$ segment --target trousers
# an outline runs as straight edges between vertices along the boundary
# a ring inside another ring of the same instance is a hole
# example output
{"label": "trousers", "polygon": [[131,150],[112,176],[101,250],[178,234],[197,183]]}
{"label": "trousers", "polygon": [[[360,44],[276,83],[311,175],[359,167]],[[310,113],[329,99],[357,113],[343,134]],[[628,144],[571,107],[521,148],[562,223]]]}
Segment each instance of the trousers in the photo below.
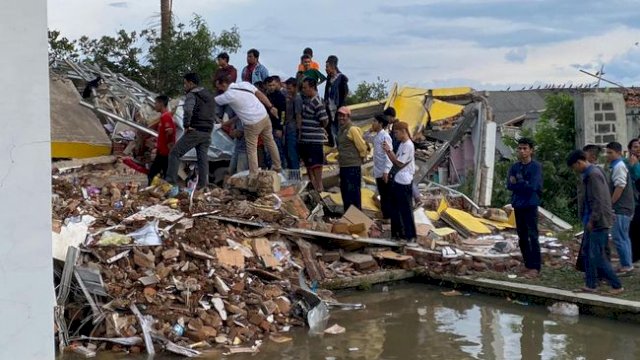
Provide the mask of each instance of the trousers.
{"label": "trousers", "polygon": [[169,161],[166,178],[166,181],[176,186],[178,181],[177,176],[180,159],[183,156],[190,150],[196,148],[198,175],[198,188],[202,188],[208,186],[209,165],[208,154],[208,150],[211,143],[211,133],[195,130],[191,130],[184,133],[182,137],[177,142],[170,152],[169,157]]}

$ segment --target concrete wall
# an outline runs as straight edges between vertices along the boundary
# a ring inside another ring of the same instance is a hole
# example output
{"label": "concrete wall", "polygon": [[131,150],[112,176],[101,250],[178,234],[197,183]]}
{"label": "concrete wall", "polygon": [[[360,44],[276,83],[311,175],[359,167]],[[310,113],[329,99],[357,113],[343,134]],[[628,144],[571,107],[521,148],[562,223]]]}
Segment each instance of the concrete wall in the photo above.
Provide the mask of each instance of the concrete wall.
{"label": "concrete wall", "polygon": [[51,192],[48,72],[47,57],[47,17],[45,0],[24,0],[20,1],[3,1],[0,13],[0,85],[0,106],[3,116],[3,126],[0,134],[0,359],[52,359],[54,355],[53,326],[53,282],[51,248]]}
{"label": "concrete wall", "polygon": [[[576,147],[581,148],[587,144],[592,144],[605,145],[612,141],[620,142],[624,147],[632,137],[632,134],[627,131],[627,118],[625,110],[625,102],[622,94],[618,93],[591,92],[577,95],[574,99],[574,105],[576,120]],[[615,130],[609,135],[603,135],[597,130],[601,126],[610,126],[613,124],[606,122],[604,111],[608,113],[615,114]],[[613,110],[604,109],[596,110],[595,106],[602,107],[604,103],[613,105]]]}

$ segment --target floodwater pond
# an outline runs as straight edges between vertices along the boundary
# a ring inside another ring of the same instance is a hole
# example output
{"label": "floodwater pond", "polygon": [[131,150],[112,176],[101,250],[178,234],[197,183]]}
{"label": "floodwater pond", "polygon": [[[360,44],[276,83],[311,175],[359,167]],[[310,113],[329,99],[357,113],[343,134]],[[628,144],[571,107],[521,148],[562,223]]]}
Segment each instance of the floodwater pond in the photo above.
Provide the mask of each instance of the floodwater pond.
{"label": "floodwater pond", "polygon": [[[581,315],[575,319],[552,315],[545,307],[472,293],[459,296],[443,296],[445,289],[425,284],[400,283],[383,286],[377,286],[367,291],[351,291],[339,293],[338,300],[344,303],[361,303],[367,306],[364,310],[332,310],[328,326],[338,324],[346,329],[345,333],[338,335],[308,336],[306,329],[297,329],[290,334],[292,341],[280,344],[266,340],[257,354],[209,355],[203,359],[255,360],[270,359],[320,360],[361,359],[365,360],[459,359],[640,359],[640,325]],[[146,356],[127,356],[111,354],[99,354],[96,359],[106,360],[127,359],[147,359]],[[161,355],[153,358],[157,360],[178,359],[173,356]],[[77,358],[72,355],[65,355],[64,360]]]}

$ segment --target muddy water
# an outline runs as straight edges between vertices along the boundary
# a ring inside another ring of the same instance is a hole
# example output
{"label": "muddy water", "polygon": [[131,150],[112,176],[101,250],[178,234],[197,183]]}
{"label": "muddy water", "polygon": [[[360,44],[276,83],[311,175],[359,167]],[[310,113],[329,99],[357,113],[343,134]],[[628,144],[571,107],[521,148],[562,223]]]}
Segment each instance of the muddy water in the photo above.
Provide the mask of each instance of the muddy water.
{"label": "muddy water", "polygon": [[[260,353],[254,355],[240,354],[224,357],[213,355],[206,357],[212,359],[252,360],[269,359],[323,360],[330,359],[395,359],[399,360],[420,359],[625,359],[640,359],[640,326],[585,316],[574,319],[559,318],[549,314],[545,307],[512,303],[504,299],[473,294],[447,298],[441,294],[442,289],[420,284],[390,285],[387,293],[380,286],[366,292],[350,292],[339,295],[339,301],[364,303],[367,309],[357,311],[333,311],[329,326],[336,322],[347,329],[343,335],[326,335],[322,337],[308,337],[303,329],[293,333],[293,341],[281,345],[267,341],[262,347]],[[111,360],[125,358],[120,356],[102,354],[98,359]],[[175,357],[155,356],[158,360],[172,359]],[[146,359],[146,357],[125,357],[128,359]]]}

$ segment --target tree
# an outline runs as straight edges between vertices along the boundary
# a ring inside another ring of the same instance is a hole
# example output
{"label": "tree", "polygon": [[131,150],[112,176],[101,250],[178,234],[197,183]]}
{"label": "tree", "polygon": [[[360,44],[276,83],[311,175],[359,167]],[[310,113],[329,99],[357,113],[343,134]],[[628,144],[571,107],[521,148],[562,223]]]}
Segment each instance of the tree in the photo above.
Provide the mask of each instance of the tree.
{"label": "tree", "polygon": [[72,41],[65,37],[61,37],[61,33],[56,30],[49,30],[48,33],[48,49],[50,59],[55,60],[62,60],[67,59],[71,60],[76,61],[80,55],[79,54],[76,48],[77,41],[74,40]]}
{"label": "tree", "polygon": [[182,91],[182,76],[188,72],[197,72],[205,85],[209,85],[217,66],[213,55],[220,51],[225,51],[233,53],[237,52],[241,45],[238,29],[235,27],[228,31],[222,31],[219,36],[210,31],[205,21],[197,14],[191,21],[188,28],[183,24],[179,24],[170,31],[170,38],[164,42],[155,30],[148,30],[147,41],[150,45],[148,55],[148,60],[153,70],[152,87],[160,92],[174,95]]}
{"label": "tree", "polygon": [[160,4],[161,10],[161,37],[166,40],[170,38],[171,34],[171,28],[172,6],[172,0],[161,0],[161,6]]}
{"label": "tree", "polygon": [[362,81],[364,82],[359,83],[355,91],[347,97],[346,102],[349,105],[368,102],[372,101],[383,100],[388,97],[388,86],[389,80],[383,79],[382,80],[379,76],[376,81],[372,82]]}
{"label": "tree", "polygon": [[210,85],[211,78],[217,66],[213,55],[220,51],[235,53],[241,47],[240,36],[237,27],[223,31],[218,35],[212,32],[202,17],[195,14],[188,27],[182,23],[168,29],[169,37],[163,40],[160,32],[156,29],[147,29],[139,32],[122,30],[118,31],[115,36],[103,36],[97,40],[84,36],[77,40],[70,40],[61,36],[58,30],[49,31],[49,56],[58,59],[68,59],[92,63],[128,77],[146,87],[157,92],[161,92],[171,96],[182,93],[182,76],[188,72],[197,72],[203,80],[204,85]]}
{"label": "tree", "polygon": [[[573,100],[569,94],[559,94],[546,97],[546,107],[534,131],[523,131],[522,136],[531,137],[536,144],[534,158],[542,164],[543,170],[543,179],[542,206],[564,219],[572,223],[578,223],[577,212],[577,182],[575,174],[566,165],[566,157],[575,147],[575,120]],[[506,190],[507,172],[511,163],[503,161],[497,164],[495,168],[493,204],[498,207],[510,202],[510,193]],[[516,139],[505,139],[505,142],[515,150],[516,146]]]}

